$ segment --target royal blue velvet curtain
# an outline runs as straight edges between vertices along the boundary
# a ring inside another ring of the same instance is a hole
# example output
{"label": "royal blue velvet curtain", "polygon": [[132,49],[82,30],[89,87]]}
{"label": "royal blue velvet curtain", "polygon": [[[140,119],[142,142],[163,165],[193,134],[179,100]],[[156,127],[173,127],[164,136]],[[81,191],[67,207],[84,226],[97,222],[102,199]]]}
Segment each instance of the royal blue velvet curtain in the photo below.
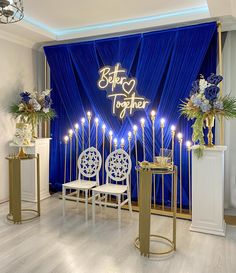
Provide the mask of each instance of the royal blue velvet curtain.
{"label": "royal blue velvet curtain", "polygon": [[[106,156],[109,150],[109,138],[108,133],[110,129],[119,140],[123,137],[127,140],[127,132],[132,130],[133,125],[137,124],[139,128],[137,136],[138,140],[139,161],[143,161],[142,142],[142,137],[140,125],[140,118],[144,117],[146,121],[145,129],[146,147],[146,160],[152,160],[152,136],[150,114],[151,109],[157,109],[157,116],[155,124],[156,132],[156,154],[159,154],[161,137],[160,126],[160,117],[166,118],[165,134],[165,148],[170,147],[171,141],[170,128],[172,124],[176,125],[178,132],[182,132],[184,136],[184,141],[191,139],[191,124],[179,115],[178,106],[183,98],[189,95],[191,84],[201,73],[207,76],[216,72],[217,48],[217,27],[215,22],[204,24],[146,33],[85,42],[50,46],[44,48],[50,68],[53,106],[58,116],[52,121],[51,127],[50,181],[53,189],[60,190],[63,182],[64,166],[64,148],[63,137],[76,122],[80,123],[81,117],[86,117],[86,113],[89,109],[92,114],[100,119],[99,140],[99,145],[100,152],[102,147],[101,125],[105,123],[107,127],[106,132]],[[112,66],[119,62],[123,68],[127,69],[128,76],[137,78],[137,89],[140,95],[144,96],[151,101],[146,110],[135,112],[132,117],[128,117],[122,122],[111,113],[111,101],[106,98],[106,93],[97,88],[98,70],[103,66],[107,65]],[[183,207],[188,207],[188,184],[187,151],[183,148],[183,190],[182,199]],[[135,162],[134,148],[132,151],[133,170],[132,175],[132,200],[137,199],[136,175],[134,170]],[[170,205],[170,180],[168,177],[165,186],[165,204]],[[156,201],[161,202],[161,183],[156,178]],[[91,144],[95,146],[95,125],[92,121],[91,136]],[[175,162],[179,164],[179,146],[176,142]],[[73,163],[73,178],[75,178],[75,163]],[[87,139],[87,130],[85,126],[85,139]],[[127,150],[127,141],[125,147]],[[132,140],[132,149],[134,144]]]}

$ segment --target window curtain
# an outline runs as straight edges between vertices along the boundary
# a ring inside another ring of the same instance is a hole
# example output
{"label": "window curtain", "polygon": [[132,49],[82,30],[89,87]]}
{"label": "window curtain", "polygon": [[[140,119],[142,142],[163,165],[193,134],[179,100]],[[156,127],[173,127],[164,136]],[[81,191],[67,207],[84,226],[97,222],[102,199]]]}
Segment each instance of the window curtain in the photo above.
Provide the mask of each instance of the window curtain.
{"label": "window curtain", "polygon": [[[106,140],[105,157],[109,151],[109,130],[114,131],[114,136],[119,140],[123,137],[126,141],[125,150],[128,148],[127,134],[135,123],[139,127],[137,135],[138,143],[138,160],[143,161],[142,136],[140,120],[143,116],[146,121],[145,128],[146,160],[152,160],[152,135],[150,115],[151,110],[157,110],[157,115],[155,123],[156,135],[155,153],[159,154],[161,143],[160,118],[164,117],[166,121],[165,129],[165,149],[171,146],[170,128],[172,124],[176,125],[177,131],[183,133],[184,141],[191,139],[191,122],[187,122],[179,113],[178,106],[182,100],[189,95],[191,84],[201,73],[207,76],[216,72],[217,48],[217,24],[209,23],[160,31],[117,37],[106,39],[71,44],[48,46],[44,48],[50,68],[53,106],[57,113],[57,117],[52,121],[51,127],[50,181],[53,189],[60,190],[63,182],[64,168],[65,146],[63,142],[63,137],[76,122],[80,123],[80,119],[86,116],[86,111],[91,110],[93,117],[98,117],[100,121],[99,126],[99,136],[98,149],[102,150],[102,134],[101,129],[102,123],[106,124]],[[137,90],[139,94],[145,97],[151,101],[146,110],[136,111],[132,117],[128,117],[121,121],[111,113],[111,101],[106,98],[106,92],[97,88],[98,70],[103,66],[107,65],[112,66],[119,62],[123,68],[127,69],[128,76],[137,78]],[[188,172],[187,151],[183,148],[183,188],[182,201],[183,207],[188,207]],[[132,163],[133,161],[131,188],[133,201],[137,199],[137,191],[135,167],[135,155],[132,142]],[[168,177],[165,182],[165,204],[169,206],[171,199],[171,181]],[[156,200],[161,203],[161,183],[156,178]],[[91,145],[95,146],[95,126],[92,119],[91,128]],[[179,165],[179,146],[176,140],[175,147],[175,162]],[[73,178],[75,179],[76,164],[73,159]],[[67,164],[67,182],[69,178],[69,164]],[[88,138],[86,125],[85,127],[85,139]],[[73,148],[73,158],[75,159],[75,148]],[[75,142],[73,138],[73,147],[75,147]]]}

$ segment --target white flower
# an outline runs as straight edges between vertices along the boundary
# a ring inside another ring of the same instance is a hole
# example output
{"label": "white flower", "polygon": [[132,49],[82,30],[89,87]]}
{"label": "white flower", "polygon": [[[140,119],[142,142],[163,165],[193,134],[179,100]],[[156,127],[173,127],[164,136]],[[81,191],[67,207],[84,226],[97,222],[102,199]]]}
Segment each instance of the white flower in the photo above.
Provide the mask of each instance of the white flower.
{"label": "white flower", "polygon": [[208,86],[208,82],[204,79],[200,79],[199,82],[199,86],[200,92],[204,92],[205,88]]}
{"label": "white flower", "polygon": [[42,109],[44,113],[48,113],[50,109],[48,108],[44,108]]}
{"label": "white flower", "polygon": [[209,100],[205,99],[204,102],[205,104],[209,104]]}
{"label": "white flower", "polygon": [[32,105],[34,110],[36,111],[40,111],[41,110],[41,106],[37,101],[36,99],[30,99],[29,103]]}
{"label": "white flower", "polygon": [[18,105],[19,111],[23,111],[24,109],[24,105],[25,104],[21,103]]}
{"label": "white flower", "polygon": [[49,95],[51,91],[51,89],[46,89],[46,90],[42,92],[42,96],[44,97]]}

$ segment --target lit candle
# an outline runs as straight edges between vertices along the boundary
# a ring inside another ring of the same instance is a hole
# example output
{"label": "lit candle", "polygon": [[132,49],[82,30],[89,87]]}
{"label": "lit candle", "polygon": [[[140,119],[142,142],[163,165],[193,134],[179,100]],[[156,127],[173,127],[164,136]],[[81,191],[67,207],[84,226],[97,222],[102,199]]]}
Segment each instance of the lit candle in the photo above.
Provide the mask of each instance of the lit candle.
{"label": "lit candle", "polygon": [[68,144],[69,138],[67,135],[64,137],[64,140],[65,144]]}
{"label": "lit candle", "polygon": [[67,136],[64,136],[65,149],[64,162],[64,183],[66,183],[66,172],[67,158],[67,147],[69,139],[70,138],[66,135]]}
{"label": "lit candle", "polygon": [[123,137],[121,140],[121,148],[124,149],[124,147],[125,141]]}
{"label": "lit candle", "polygon": [[103,185],[105,183],[104,178],[105,177],[104,172],[105,172],[104,167],[105,151],[105,136],[106,126],[104,123],[102,126],[102,134],[103,132],[102,137],[103,142],[102,147],[102,181]]}
{"label": "lit candle", "polygon": [[74,126],[75,130],[76,142],[76,160],[75,164],[76,172],[76,180],[77,178],[78,170],[77,166],[78,156],[78,151],[79,139],[78,137],[79,125],[77,122]]}
{"label": "lit candle", "polygon": [[117,138],[114,138],[114,145],[115,151],[117,149],[117,145],[118,141]]}
{"label": "lit candle", "polygon": [[81,119],[82,131],[82,151],[84,151],[84,130],[85,118],[83,118]]}
{"label": "lit candle", "polygon": [[145,119],[143,118],[141,118],[140,123],[141,123],[142,133],[143,148],[143,160],[145,161],[146,160],[146,156],[145,143]]}
{"label": "lit candle", "polygon": [[95,125],[96,133],[95,131],[96,137],[96,145],[95,145],[97,150],[98,146],[98,131],[99,119],[97,118],[95,118]]}
{"label": "lit candle", "polygon": [[112,151],[112,144],[113,132],[111,131],[109,131],[109,135],[110,149],[110,154]]}
{"label": "lit candle", "polygon": [[[153,151],[153,161],[154,163],[155,155],[155,125],[156,113],[153,109],[151,112],[152,129],[152,143],[153,147],[151,148],[153,148],[152,153]],[[156,177],[154,174],[153,181],[153,198],[154,208],[156,205]]]}
{"label": "lit candle", "polygon": [[191,141],[186,141],[186,145],[187,149],[191,149],[192,144]]}
{"label": "lit candle", "polygon": [[88,126],[88,145],[90,148],[90,131],[91,121],[91,117],[92,115],[90,111],[87,112]]}
{"label": "lit candle", "polygon": [[165,119],[163,117],[160,121],[161,125],[161,127],[163,127],[164,129],[165,123]]}
{"label": "lit candle", "polygon": [[73,130],[71,129],[68,130],[69,138],[72,138],[73,134]]}

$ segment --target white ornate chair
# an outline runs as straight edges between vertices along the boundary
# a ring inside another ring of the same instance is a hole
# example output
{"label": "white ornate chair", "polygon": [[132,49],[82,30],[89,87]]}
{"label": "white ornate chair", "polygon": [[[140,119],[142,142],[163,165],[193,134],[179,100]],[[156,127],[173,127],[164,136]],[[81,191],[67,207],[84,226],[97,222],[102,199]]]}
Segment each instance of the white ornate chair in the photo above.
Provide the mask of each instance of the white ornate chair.
{"label": "white ornate chair", "polygon": [[[88,201],[93,198],[88,196],[89,190],[99,185],[99,172],[101,168],[102,160],[101,156],[98,150],[93,147],[90,147],[82,152],[79,157],[77,162],[78,172],[78,179],[74,181],[63,184],[62,201],[63,199],[63,217],[65,214],[65,200],[73,200],[78,202],[83,200],[85,203],[85,215],[87,221],[88,215]],[[80,191],[84,192],[85,198],[80,197]],[[77,190],[71,193],[67,194],[67,190]],[[91,180],[91,178],[95,178],[95,180]]]}
{"label": "white ornate chair", "polygon": [[[131,198],[130,191],[129,175],[132,167],[130,156],[122,149],[119,149],[112,152],[107,158],[105,163],[106,177],[106,184],[96,187],[92,189],[93,196],[92,203],[93,209],[92,207],[93,222],[95,219],[95,204],[104,205],[108,205],[114,207],[118,207],[118,219],[120,224],[121,216],[121,207],[127,203],[128,203],[130,212],[132,214]],[[107,195],[116,196],[117,200],[117,203],[107,202]],[[121,200],[122,195],[124,198],[124,200]],[[114,180],[115,184],[111,182]]]}

